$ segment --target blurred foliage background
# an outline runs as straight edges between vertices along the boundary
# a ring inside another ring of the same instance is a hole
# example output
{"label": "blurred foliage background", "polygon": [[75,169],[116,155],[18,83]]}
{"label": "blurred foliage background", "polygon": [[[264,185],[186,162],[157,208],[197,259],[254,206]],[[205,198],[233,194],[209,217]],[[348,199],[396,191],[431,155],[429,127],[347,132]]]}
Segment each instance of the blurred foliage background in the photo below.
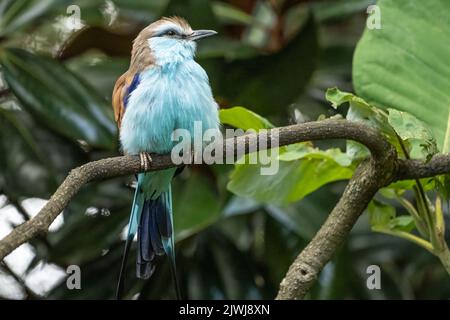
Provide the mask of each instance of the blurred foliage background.
{"label": "blurred foliage background", "polygon": [[[141,29],[161,16],[178,15],[185,17],[194,28],[216,29],[221,35],[199,44],[198,61],[208,72],[217,101],[224,110],[239,104],[263,116],[276,126],[318,119],[319,115],[334,116],[337,112],[325,99],[326,88],[336,87],[352,92],[352,61],[356,45],[364,31],[370,0],[225,0],[221,1],[197,0],[0,0],[0,207],[0,216],[8,210],[16,215],[0,220],[2,237],[15,225],[29,218],[43,204],[35,199],[48,199],[71,168],[93,160],[118,154],[117,134],[110,105],[110,98],[114,82],[128,67],[131,42]],[[182,290],[189,299],[272,299],[291,262],[322,224],[341,194],[346,181],[332,182],[296,201],[266,201],[241,197],[228,183],[233,166],[199,166],[187,168],[174,182],[174,204],[178,265]],[[63,217],[49,234],[26,245],[29,251],[26,258],[10,255],[0,269],[0,295],[4,298],[113,299],[124,242],[123,231],[127,223],[133,193],[131,176],[90,184],[79,193],[63,213]],[[322,273],[317,284],[308,297],[312,299],[378,299],[449,298],[450,283],[439,261],[426,251],[403,240],[371,232],[367,216],[363,214],[348,240]],[[143,299],[165,299],[174,298],[167,261],[160,259],[155,275],[148,281],[135,280],[134,259],[130,258],[128,269],[126,297]],[[66,266],[78,264],[82,271],[82,290],[67,290],[64,278]],[[366,268],[374,263],[382,268],[382,290],[368,290]],[[346,146],[343,141],[329,141],[316,144],[323,149]],[[41,270],[38,282],[31,279]],[[337,180],[349,178],[344,172]]]}

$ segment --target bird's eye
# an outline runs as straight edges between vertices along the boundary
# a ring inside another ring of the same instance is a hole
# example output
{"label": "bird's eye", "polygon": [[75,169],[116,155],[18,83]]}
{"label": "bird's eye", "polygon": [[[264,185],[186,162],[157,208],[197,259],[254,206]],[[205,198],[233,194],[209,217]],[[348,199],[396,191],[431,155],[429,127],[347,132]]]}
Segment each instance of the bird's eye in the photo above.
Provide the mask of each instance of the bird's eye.
{"label": "bird's eye", "polygon": [[166,33],[168,36],[174,36],[176,34],[175,31],[171,30]]}

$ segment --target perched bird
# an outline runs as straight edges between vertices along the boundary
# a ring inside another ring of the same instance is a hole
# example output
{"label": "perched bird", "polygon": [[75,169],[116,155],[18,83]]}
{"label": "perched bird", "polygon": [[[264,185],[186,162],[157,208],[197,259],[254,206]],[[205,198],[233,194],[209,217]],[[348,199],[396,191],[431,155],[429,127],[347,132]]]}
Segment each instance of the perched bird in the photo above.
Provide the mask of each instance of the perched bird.
{"label": "perched bird", "polygon": [[[150,153],[164,154],[170,153],[175,143],[171,138],[174,129],[188,129],[193,137],[194,121],[200,121],[203,130],[219,128],[218,106],[213,97],[206,71],[194,59],[197,41],[216,34],[213,30],[192,30],[187,21],[179,17],[161,18],[140,32],[133,44],[129,69],[117,80],[113,93],[113,107],[120,134],[121,146],[125,154],[140,155],[143,169],[147,168],[151,160]],[[154,259],[156,255],[168,255],[177,294],[180,298],[180,292],[176,275],[172,210],[171,182],[177,169],[171,168],[165,170],[138,174],[136,188],[130,216],[129,227],[119,279],[117,294],[119,299],[122,294],[125,268],[129,249],[137,232],[137,278],[148,279],[154,271]]]}

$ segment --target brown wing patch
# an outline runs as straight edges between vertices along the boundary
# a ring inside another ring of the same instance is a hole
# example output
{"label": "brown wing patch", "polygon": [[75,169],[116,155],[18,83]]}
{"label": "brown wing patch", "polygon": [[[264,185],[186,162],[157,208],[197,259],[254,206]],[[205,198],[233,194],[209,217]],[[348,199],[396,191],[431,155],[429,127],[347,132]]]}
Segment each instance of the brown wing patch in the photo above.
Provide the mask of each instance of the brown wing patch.
{"label": "brown wing patch", "polygon": [[133,77],[130,77],[128,72],[126,72],[117,80],[113,90],[112,101],[113,111],[114,109],[115,120],[119,129],[120,129],[122,119],[125,111],[124,100],[127,89],[132,81]]}

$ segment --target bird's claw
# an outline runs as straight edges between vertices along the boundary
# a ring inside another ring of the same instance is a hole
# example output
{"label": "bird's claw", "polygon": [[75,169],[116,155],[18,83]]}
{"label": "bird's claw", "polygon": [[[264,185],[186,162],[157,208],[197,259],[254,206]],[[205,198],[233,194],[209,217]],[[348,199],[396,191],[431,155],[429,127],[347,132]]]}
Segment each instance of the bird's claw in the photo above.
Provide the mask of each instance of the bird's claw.
{"label": "bird's claw", "polygon": [[140,164],[141,170],[146,171],[148,171],[149,167],[152,162],[152,158],[150,154],[145,152],[142,152],[139,154],[140,158]]}

